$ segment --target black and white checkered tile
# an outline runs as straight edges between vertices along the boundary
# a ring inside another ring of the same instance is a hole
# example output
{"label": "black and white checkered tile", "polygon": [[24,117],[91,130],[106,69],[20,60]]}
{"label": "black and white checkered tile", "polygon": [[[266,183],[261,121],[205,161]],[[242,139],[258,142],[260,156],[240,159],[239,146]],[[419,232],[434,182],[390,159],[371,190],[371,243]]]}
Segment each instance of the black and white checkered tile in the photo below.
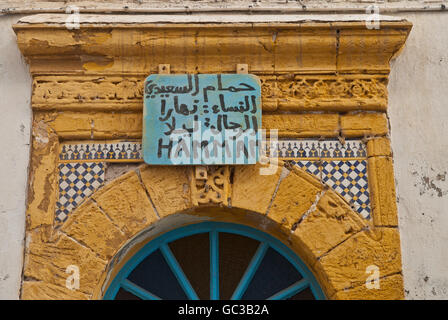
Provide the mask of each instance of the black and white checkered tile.
{"label": "black and white checkered tile", "polygon": [[322,169],[321,173],[322,177],[322,181],[332,188],[346,199],[354,208],[362,216],[367,219],[370,218],[370,205],[367,175],[367,160],[350,160],[346,161],[342,160],[340,161],[322,161]]}
{"label": "black and white checkered tile", "polygon": [[343,197],[351,205],[354,210],[360,214],[363,218],[370,219],[370,201],[368,188],[367,165],[367,160],[338,160],[324,159],[326,160],[305,161],[307,160],[291,161],[296,165],[313,175],[333,189]]}
{"label": "black and white checkered tile", "polygon": [[68,215],[71,211],[82,203],[84,199],[88,197],[104,183],[104,163],[100,162],[84,162],[80,163],[65,163],[59,165],[59,198],[56,204],[56,219],[62,222],[65,221]]}

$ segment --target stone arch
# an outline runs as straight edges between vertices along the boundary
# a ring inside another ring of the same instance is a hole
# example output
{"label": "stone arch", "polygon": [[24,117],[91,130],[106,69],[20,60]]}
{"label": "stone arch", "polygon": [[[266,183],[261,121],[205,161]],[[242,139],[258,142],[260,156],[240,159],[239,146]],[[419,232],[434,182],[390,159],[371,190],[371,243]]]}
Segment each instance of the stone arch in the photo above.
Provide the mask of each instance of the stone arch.
{"label": "stone arch", "polygon": [[[260,175],[260,165],[250,166],[239,166],[219,171],[222,176],[210,175],[210,179],[221,179],[222,196],[220,204],[213,195],[206,204],[203,196],[198,203],[197,193],[201,186],[195,185],[194,167],[165,167],[144,165],[117,178],[100,189],[72,213],[68,221],[53,233],[50,239],[42,239],[37,235],[31,239],[26,262],[28,273],[23,286],[22,298],[43,299],[55,297],[83,299],[101,298],[109,279],[120,266],[140,246],[136,245],[142,238],[146,241],[166,230],[203,220],[224,221],[248,225],[269,233],[282,241],[297,253],[313,272],[327,297],[334,299],[397,299],[402,298],[403,290],[398,230],[394,228],[375,228],[371,222],[363,219],[337,194],[314,177],[297,167],[280,162],[277,172],[271,175]],[[66,268],[70,265],[78,265],[80,273],[80,286],[78,290],[68,290],[65,285],[67,277]],[[381,283],[380,289],[368,290],[365,285],[367,276],[366,270],[372,264],[379,268]]]}

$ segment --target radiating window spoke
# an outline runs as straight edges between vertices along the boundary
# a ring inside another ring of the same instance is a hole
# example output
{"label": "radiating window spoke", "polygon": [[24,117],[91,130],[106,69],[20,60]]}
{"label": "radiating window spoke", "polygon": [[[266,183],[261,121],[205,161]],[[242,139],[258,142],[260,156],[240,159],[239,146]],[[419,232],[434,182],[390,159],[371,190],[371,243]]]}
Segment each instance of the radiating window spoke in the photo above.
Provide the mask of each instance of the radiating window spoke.
{"label": "radiating window spoke", "polygon": [[128,280],[124,280],[122,284],[121,283],[122,288],[140,298],[140,299],[147,300],[160,300],[160,298],[135,284]]}
{"label": "radiating window spoke", "polygon": [[212,300],[223,299],[253,299],[265,299],[278,300],[282,299],[301,300],[324,298],[323,294],[316,281],[306,267],[287,247],[277,240],[259,231],[243,226],[225,223],[206,222],[181,228],[178,232],[171,231],[147,244],[144,248],[128,261],[112,283],[105,295],[105,299],[136,300],[149,300],[170,299],[185,300],[208,299]]}
{"label": "radiating window spoke", "polygon": [[210,300],[219,300],[219,240],[217,231],[211,231],[210,234],[210,275],[211,279],[210,284]]}
{"label": "radiating window spoke", "polygon": [[179,283],[190,300],[199,300],[199,299],[195,291],[186,277],[176,259],[167,245],[168,244],[163,244],[160,248],[163,255],[168,264],[175,275]]}
{"label": "radiating window spoke", "polygon": [[256,252],[244,274],[231,298],[233,300],[238,300],[242,297],[250,283],[259,266],[265,255],[268,248],[268,243],[261,243],[258,248]]}
{"label": "radiating window spoke", "polygon": [[277,293],[268,298],[268,300],[282,300],[287,299],[307,288],[309,284],[307,280],[306,279],[302,279],[292,285]]}

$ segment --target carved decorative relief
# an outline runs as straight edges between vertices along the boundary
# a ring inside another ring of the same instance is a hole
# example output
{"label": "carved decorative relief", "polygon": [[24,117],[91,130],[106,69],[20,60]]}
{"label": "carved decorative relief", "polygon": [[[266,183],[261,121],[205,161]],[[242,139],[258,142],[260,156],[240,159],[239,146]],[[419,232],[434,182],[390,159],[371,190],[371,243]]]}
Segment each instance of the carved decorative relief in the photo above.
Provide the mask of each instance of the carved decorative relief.
{"label": "carved decorative relief", "polygon": [[78,105],[83,104],[95,104],[126,103],[135,101],[141,104],[143,96],[143,86],[144,78],[126,77],[127,78],[117,77],[68,77],[63,76],[59,77],[35,77],[33,84],[33,106],[38,109],[45,109],[49,107],[55,108],[60,104],[67,106],[74,104]]}
{"label": "carved decorative relief", "polygon": [[[263,110],[268,111],[273,111],[277,109],[294,110],[299,110],[312,108],[316,110],[323,109],[344,109],[363,108],[367,110],[383,110],[387,103],[387,81],[386,77],[344,76],[293,76],[289,77],[279,76],[259,75],[262,85]],[[140,110],[143,97],[143,89],[144,75],[140,78],[134,77],[70,77],[51,77],[43,76],[35,78],[33,85],[33,107],[38,110],[59,109],[81,109],[85,107],[100,109],[119,109]]]}
{"label": "carved decorative relief", "polygon": [[387,79],[383,77],[348,76],[302,76],[288,77],[283,76],[275,77],[265,77],[261,78],[262,84],[262,93],[264,100],[264,104],[268,105],[270,109],[288,110],[315,109],[315,110],[332,108],[337,110],[350,109],[355,107],[360,108],[381,110],[385,108],[387,104]]}
{"label": "carved decorative relief", "polygon": [[195,169],[192,170],[191,184],[192,200],[193,204],[197,205],[202,204],[218,204],[229,205],[230,195],[230,177],[233,169],[229,166],[207,166],[205,169],[206,173],[203,178],[195,174]]}

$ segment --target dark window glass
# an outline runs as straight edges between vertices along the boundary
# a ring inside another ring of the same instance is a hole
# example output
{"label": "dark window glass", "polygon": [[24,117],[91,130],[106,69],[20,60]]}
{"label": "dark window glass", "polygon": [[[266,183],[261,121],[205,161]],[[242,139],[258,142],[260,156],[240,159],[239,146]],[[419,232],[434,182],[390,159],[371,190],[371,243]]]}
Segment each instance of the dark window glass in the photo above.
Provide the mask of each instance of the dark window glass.
{"label": "dark window glass", "polygon": [[163,299],[187,299],[187,298],[183,290],[179,284],[175,276],[166,262],[160,250],[157,250],[142,261],[131,273],[128,278],[132,282],[143,288],[153,294]]}
{"label": "dark window glass", "polygon": [[302,279],[302,277],[298,271],[280,254],[271,248],[269,248],[266,253],[246,291],[242,299],[266,299]]}
{"label": "dark window glass", "polygon": [[219,272],[220,298],[225,300],[230,299],[252,258],[259,244],[258,241],[250,238],[234,234],[226,233],[219,233]]}
{"label": "dark window glass", "polygon": [[200,299],[209,299],[210,297],[209,293],[210,273],[210,258],[209,233],[203,233],[180,239],[170,243],[169,246],[190,283]]}
{"label": "dark window glass", "polygon": [[122,288],[120,288],[115,298],[117,300],[141,300],[140,298],[127,291]]}
{"label": "dark window glass", "polygon": [[[230,299],[233,293],[240,282],[261,242],[252,238],[231,233],[219,232],[219,273],[220,299]],[[183,272],[200,299],[210,299],[210,236],[207,232],[186,237],[170,242],[168,245]],[[283,255],[269,246],[264,256],[242,297],[244,300],[266,299],[278,293],[299,281],[303,278],[299,271]],[[184,300],[188,298],[159,248],[143,260],[130,274],[127,279],[148,292],[162,299],[172,299]],[[310,287],[288,298],[292,300],[315,300]],[[140,298],[120,287],[115,299],[120,300],[140,300]]]}
{"label": "dark window glass", "polygon": [[310,288],[308,288],[304,290],[289,298],[287,299],[290,300],[315,300],[315,298]]}

